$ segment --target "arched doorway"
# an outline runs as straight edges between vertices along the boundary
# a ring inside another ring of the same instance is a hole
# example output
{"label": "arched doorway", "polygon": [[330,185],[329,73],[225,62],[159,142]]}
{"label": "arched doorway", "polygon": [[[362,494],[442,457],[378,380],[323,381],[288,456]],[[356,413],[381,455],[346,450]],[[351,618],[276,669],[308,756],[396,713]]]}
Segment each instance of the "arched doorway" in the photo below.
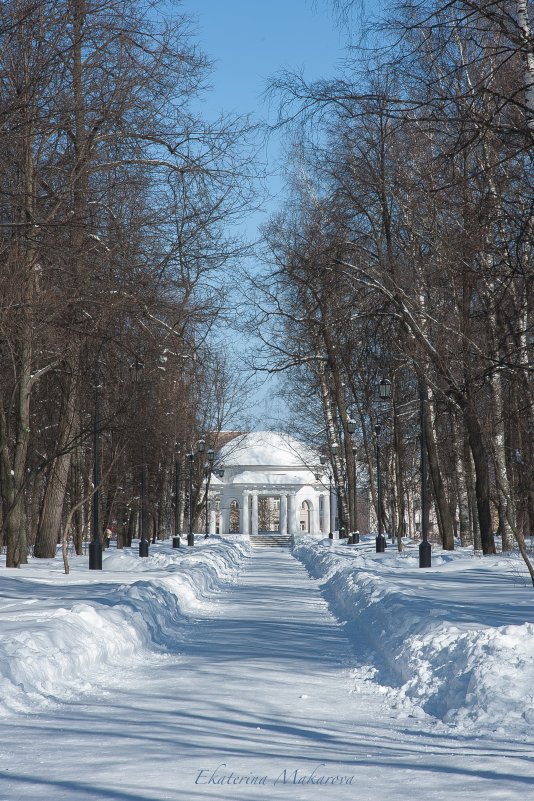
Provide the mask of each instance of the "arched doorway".
{"label": "arched doorway", "polygon": [[304,500],[301,505],[299,519],[300,526],[299,527],[302,532],[306,533],[310,533],[311,529],[311,510],[312,512],[311,504],[308,500]]}
{"label": "arched doorway", "polygon": [[238,533],[240,530],[240,506],[238,501],[235,499],[231,501],[229,511],[229,533]]}
{"label": "arched doorway", "polygon": [[260,496],[258,499],[258,528],[260,532],[273,532],[279,530],[280,514],[280,503],[279,498],[268,496]]}

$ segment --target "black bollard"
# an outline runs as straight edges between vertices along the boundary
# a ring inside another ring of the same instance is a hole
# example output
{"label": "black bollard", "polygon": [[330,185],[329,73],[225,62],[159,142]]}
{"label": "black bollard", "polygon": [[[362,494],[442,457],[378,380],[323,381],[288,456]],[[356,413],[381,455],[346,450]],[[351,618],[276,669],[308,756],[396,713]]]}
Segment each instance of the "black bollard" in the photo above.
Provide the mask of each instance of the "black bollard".
{"label": "black bollard", "polygon": [[419,568],[427,568],[431,567],[431,544],[427,541],[422,541],[419,546]]}
{"label": "black bollard", "polygon": [[384,535],[383,534],[379,534],[376,538],[376,553],[381,553],[385,552],[386,546],[386,539]]}
{"label": "black bollard", "polygon": [[139,556],[142,557],[148,557],[149,553],[149,541],[144,539],[142,539],[139,544]]}
{"label": "black bollard", "polygon": [[89,569],[94,570],[102,570],[102,546],[100,541],[93,539],[89,545]]}

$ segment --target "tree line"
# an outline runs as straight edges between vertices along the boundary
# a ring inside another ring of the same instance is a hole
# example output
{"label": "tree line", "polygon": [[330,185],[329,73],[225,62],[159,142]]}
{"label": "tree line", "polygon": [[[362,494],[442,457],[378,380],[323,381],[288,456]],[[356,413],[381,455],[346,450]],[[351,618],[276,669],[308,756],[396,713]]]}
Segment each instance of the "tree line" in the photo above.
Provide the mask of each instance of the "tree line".
{"label": "tree line", "polygon": [[[280,125],[288,128],[289,201],[265,228],[265,268],[260,279],[250,279],[255,311],[250,324],[262,330],[263,347],[255,361],[257,369],[284,372],[285,393],[303,437],[328,452],[346,528],[356,528],[356,473],[369,482],[375,511],[402,548],[402,536],[412,534],[421,499],[419,440],[425,427],[433,517],[442,547],[452,550],[456,539],[486,554],[495,553],[497,535],[504,551],[518,545],[528,562],[525,538],[534,533],[534,414],[532,372],[533,342],[533,229],[534,45],[531,6],[526,2],[393,2],[379,24],[351,49],[340,78],[307,83],[302,76],[283,72],[272,84],[280,106]],[[376,445],[381,447],[385,505],[377,508]],[[391,382],[391,400],[380,402],[376,388],[383,378]],[[354,3],[336,3],[345,10]]]}
{"label": "tree line", "polygon": [[[171,528],[175,462],[183,463],[199,438],[228,424],[241,396],[222,349],[210,346],[210,334],[228,305],[226,274],[243,249],[229,231],[249,206],[252,195],[248,121],[230,116],[207,122],[195,109],[210,66],[194,42],[187,17],[163,15],[158,3],[135,0],[6,0],[0,7],[0,516],[8,568],[25,563],[30,552],[37,557],[54,557],[66,518],[78,553],[89,532],[95,416],[97,410],[102,460],[101,500],[103,528],[116,527],[119,545],[130,543],[138,521],[141,469],[146,469],[148,517],[154,536]],[[195,459],[195,508],[199,501],[203,464]]]}

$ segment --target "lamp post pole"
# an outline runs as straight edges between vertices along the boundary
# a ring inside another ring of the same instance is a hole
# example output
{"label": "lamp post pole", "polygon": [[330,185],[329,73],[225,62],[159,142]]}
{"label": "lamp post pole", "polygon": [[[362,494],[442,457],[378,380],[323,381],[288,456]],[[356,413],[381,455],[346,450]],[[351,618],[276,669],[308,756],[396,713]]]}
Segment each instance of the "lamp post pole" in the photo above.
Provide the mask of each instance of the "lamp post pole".
{"label": "lamp post pole", "polygon": [[206,517],[205,526],[205,539],[209,538],[209,513],[210,509],[209,496],[209,491],[211,474],[213,466],[215,454],[213,449],[209,448],[207,452],[208,463],[206,469],[206,509],[205,513]]}
{"label": "lamp post pole", "polygon": [[[347,544],[355,544],[359,542],[359,533],[357,529],[357,475],[356,448],[353,443],[351,448],[352,458],[352,464],[354,472],[354,479],[352,489],[349,482],[350,470],[347,468],[347,489],[349,512],[348,528],[349,528]],[[350,436],[352,442],[352,437],[356,430],[356,422],[350,417],[347,422],[347,431]],[[352,504],[351,501],[351,494],[352,496]]]}
{"label": "lamp post pole", "polygon": [[181,519],[180,496],[180,451],[177,443],[175,449],[175,489],[174,493],[175,499],[175,503],[174,536],[172,542],[172,548],[179,548],[181,541]]}
{"label": "lamp post pole", "polygon": [[99,494],[100,472],[99,443],[100,422],[99,419],[99,400],[100,378],[98,373],[95,373],[95,402],[93,426],[94,454],[94,463],[93,480],[94,484],[93,505],[93,533],[92,540],[89,545],[89,570],[102,570],[102,544],[100,539],[99,522]]}
{"label": "lamp post pole", "polygon": [[[377,472],[377,494],[378,516],[378,534],[376,540],[376,552],[381,553],[385,551],[386,545],[386,539],[383,533],[383,508],[382,485],[381,469],[380,446],[380,441],[381,423],[375,424],[376,444]],[[384,378],[379,382],[378,389],[379,402],[391,399],[391,383],[388,379]]]}
{"label": "lamp post pole", "polygon": [[428,540],[429,517],[428,496],[428,460],[426,436],[426,416],[425,389],[422,379],[419,383],[420,411],[421,439],[421,515],[422,541],[419,546],[419,568],[426,568],[431,567],[431,546]]}
{"label": "lamp post pole", "polygon": [[383,534],[382,499],[381,459],[380,442],[381,424],[375,424],[376,448],[377,476],[377,510],[378,532],[376,539],[376,553],[384,553],[386,546],[386,540]]}
{"label": "lamp post pole", "polygon": [[141,527],[139,549],[139,557],[146,558],[149,554],[149,542],[146,536],[146,465],[143,457],[143,462],[141,467],[140,498],[141,507],[140,512],[140,523]]}
{"label": "lamp post pole", "polygon": [[194,546],[193,521],[193,466],[195,454],[191,451],[188,455],[189,461],[189,506],[188,513],[189,511],[188,522],[189,526],[188,533],[188,546]]}

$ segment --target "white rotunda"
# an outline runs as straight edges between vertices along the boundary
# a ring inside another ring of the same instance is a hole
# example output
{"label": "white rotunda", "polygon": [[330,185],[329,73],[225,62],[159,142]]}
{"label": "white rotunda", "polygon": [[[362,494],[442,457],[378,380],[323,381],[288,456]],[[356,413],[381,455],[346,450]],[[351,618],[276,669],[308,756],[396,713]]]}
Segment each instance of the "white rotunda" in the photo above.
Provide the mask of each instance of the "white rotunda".
{"label": "white rotunda", "polygon": [[331,525],[330,487],[321,467],[318,453],[292,437],[278,433],[262,431],[236,436],[221,448],[216,457],[216,467],[224,471],[223,477],[217,477],[217,469],[213,478],[212,493],[219,496],[220,523],[219,529],[222,536],[232,532],[254,537],[276,531],[283,536],[294,536],[300,533],[328,534]]}

